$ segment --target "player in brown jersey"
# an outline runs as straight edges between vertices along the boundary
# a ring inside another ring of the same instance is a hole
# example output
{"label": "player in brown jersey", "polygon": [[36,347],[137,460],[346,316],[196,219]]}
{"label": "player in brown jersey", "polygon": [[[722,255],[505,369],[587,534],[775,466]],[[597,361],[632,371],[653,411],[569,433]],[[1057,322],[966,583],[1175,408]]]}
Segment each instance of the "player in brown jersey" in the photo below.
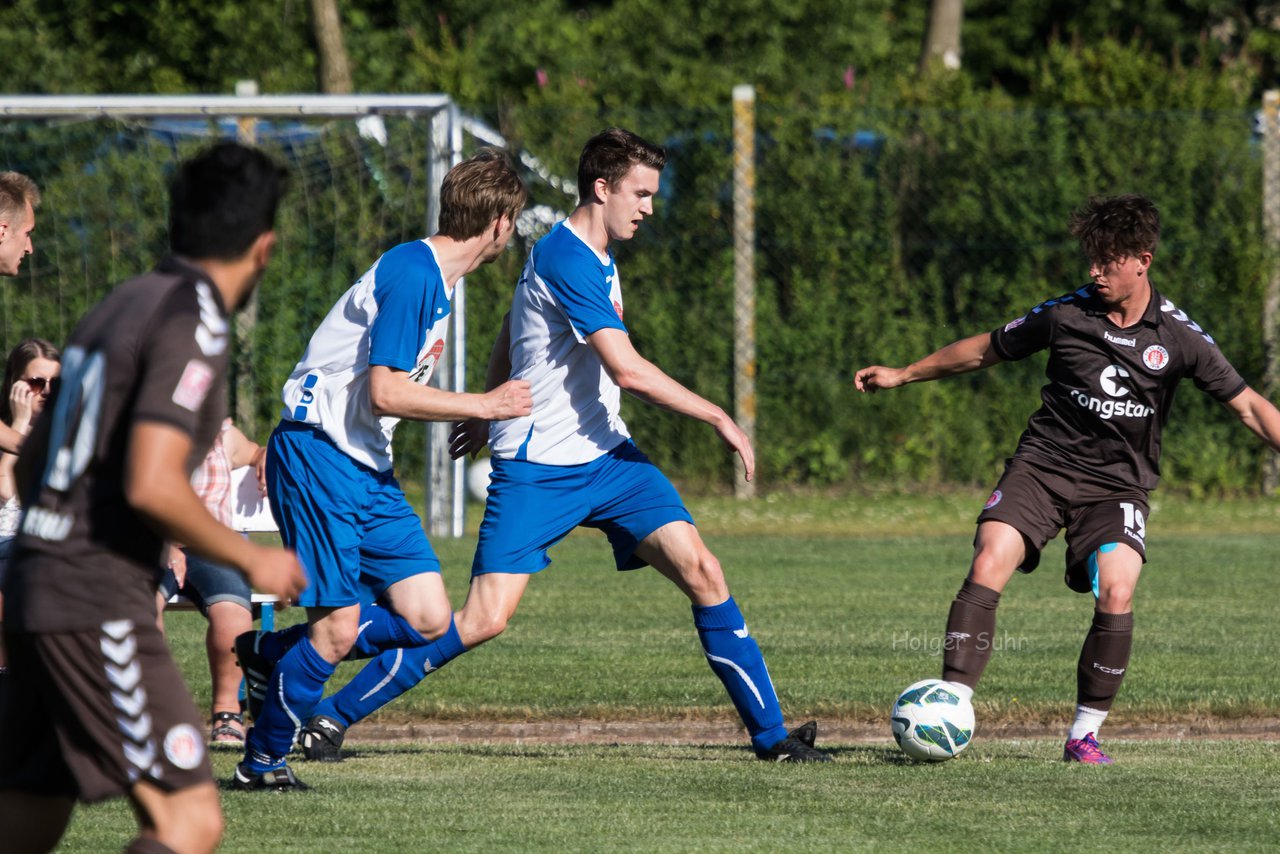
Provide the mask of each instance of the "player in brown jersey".
{"label": "player in brown jersey", "polygon": [[170,188],[170,256],[147,274],[121,284],[81,320],[64,349],[62,377],[23,449],[17,474],[25,513],[5,587],[5,642],[10,654],[10,685],[0,714],[0,836],[7,852],[49,851],[58,843],[76,800],[91,802],[123,794],[131,800],[140,826],[129,852],[213,851],[222,834],[222,817],[201,730],[202,720],[155,623],[155,599],[167,540],[180,541],[199,554],[240,569],[257,588],[286,599],[297,596],[305,581],[292,553],[250,543],[214,520],[190,486],[189,475],[207,451],[224,417],[229,311],[245,302],[267,265],[275,242],[273,222],[285,175],[266,155],[243,146],[222,142],[181,165]]}
{"label": "player in brown jersey", "polygon": [[1133,629],[1132,596],[1144,562],[1148,494],[1158,483],[1161,430],[1169,414],[1178,380],[1186,377],[1229,409],[1272,448],[1280,451],[1280,412],[1240,377],[1207,333],[1152,286],[1148,277],[1160,236],[1160,215],[1151,200],[1138,194],[1093,199],[1072,217],[1071,228],[1089,261],[1092,284],[1043,303],[998,330],[959,340],[904,368],[873,366],[856,371],[855,386],[865,393],[965,373],[1049,349],[1041,409],[1032,415],[1015,453],[979,518],[972,565],[949,613],[942,674],[963,696],[970,697],[991,654],[999,595],[1016,570],[1033,571],[1045,543],[1066,529],[1068,587],[1095,596],[1095,613],[1077,664],[1077,711],[1064,748],[1064,760],[1110,765],[1095,738],[1128,668]]}

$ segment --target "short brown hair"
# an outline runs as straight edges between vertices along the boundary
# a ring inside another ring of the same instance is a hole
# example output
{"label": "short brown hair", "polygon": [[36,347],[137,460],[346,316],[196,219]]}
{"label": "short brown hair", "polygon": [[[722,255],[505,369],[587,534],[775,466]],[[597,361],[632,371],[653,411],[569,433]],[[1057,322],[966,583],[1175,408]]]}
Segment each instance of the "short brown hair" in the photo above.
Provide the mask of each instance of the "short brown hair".
{"label": "short brown hair", "polygon": [[1141,194],[1091,197],[1087,204],[1072,214],[1069,226],[1071,234],[1079,240],[1086,257],[1090,262],[1105,263],[1146,253],[1154,254],[1160,240],[1161,224],[1159,211],[1151,199]]}
{"label": "short brown hair", "polygon": [[41,197],[38,187],[32,179],[18,172],[0,172],[0,220],[10,221],[15,217],[25,215],[25,206],[28,202],[33,209],[39,206]]}
{"label": "short brown hair", "polygon": [[635,165],[643,165],[661,171],[666,162],[665,148],[652,143],[629,131],[618,127],[612,127],[588,139],[581,154],[578,167],[578,190],[580,203],[590,201],[593,197],[595,180],[604,179],[610,188],[615,188]]}
{"label": "short brown hair", "polygon": [[498,148],[484,148],[473,156],[450,169],[443,179],[440,194],[440,212],[437,234],[456,240],[464,240],[481,235],[493,221],[505,216],[514,222],[527,203],[528,191],[508,156]]}

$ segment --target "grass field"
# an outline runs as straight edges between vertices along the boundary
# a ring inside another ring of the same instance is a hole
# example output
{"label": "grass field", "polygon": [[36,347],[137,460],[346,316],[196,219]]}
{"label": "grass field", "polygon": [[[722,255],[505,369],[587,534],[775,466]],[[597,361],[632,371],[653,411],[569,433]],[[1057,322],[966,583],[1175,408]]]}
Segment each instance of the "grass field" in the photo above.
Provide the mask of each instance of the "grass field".
{"label": "grass field", "polygon": [[[602,537],[585,531],[553,551],[554,565],[534,581],[508,633],[438,672],[377,719],[384,723],[425,721],[483,731],[485,722],[632,721],[675,731],[691,720],[724,735],[704,740],[655,739],[653,743],[356,743],[356,756],[341,766],[297,766],[314,792],[286,795],[223,795],[229,823],[226,851],[617,850],[855,850],[923,843],[931,850],[1273,850],[1280,833],[1280,731],[1280,654],[1273,635],[1280,597],[1273,573],[1280,544],[1280,505],[1275,502],[1184,502],[1166,498],[1152,516],[1149,564],[1137,593],[1134,656],[1122,693],[1102,738],[1120,764],[1104,769],[1065,766],[1057,760],[1074,697],[1075,663],[1092,604],[1061,584],[1061,546],[1052,544],[1036,574],[1015,578],[1002,599],[995,656],[977,692],[978,739],[961,759],[935,767],[904,763],[888,736],[887,705],[906,683],[938,673],[944,616],[967,566],[976,495],[951,494],[919,499],[885,496],[870,500],[794,497],[742,506],[717,498],[692,505],[769,663],[789,720],[816,718],[839,731],[871,735],[836,743],[837,763],[821,768],[773,766],[752,761],[721,689],[701,655],[685,600],[653,572],[615,573]],[[123,802],[79,810],[63,850],[110,851],[130,835],[133,820]],[[209,698],[197,614],[174,614],[170,620],[171,642],[202,707]],[[455,605],[463,599],[473,538],[436,543]],[[1186,738],[1188,732],[1216,730],[1254,737]],[[228,777],[236,757],[218,754],[217,771]],[[343,664],[337,682],[355,672]]]}

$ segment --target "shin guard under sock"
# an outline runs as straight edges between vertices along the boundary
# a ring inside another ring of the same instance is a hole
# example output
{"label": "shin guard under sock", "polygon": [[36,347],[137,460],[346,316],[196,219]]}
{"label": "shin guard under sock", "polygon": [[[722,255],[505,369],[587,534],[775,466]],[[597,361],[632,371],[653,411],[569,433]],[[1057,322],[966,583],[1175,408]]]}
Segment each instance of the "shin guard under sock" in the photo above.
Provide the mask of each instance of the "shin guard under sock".
{"label": "shin guard under sock", "polygon": [[757,750],[767,750],[787,736],[779,703],[760,649],[751,637],[736,603],[731,596],[725,603],[709,607],[693,606],[694,622],[707,659],[714,673],[720,678],[746,727]]}
{"label": "shin guard under sock", "polygon": [[1109,710],[1120,687],[1129,663],[1133,632],[1133,613],[1111,614],[1095,612],[1092,624],[1082,647],[1077,670],[1077,705],[1104,712]]}
{"label": "shin guard under sock", "polygon": [[310,717],[323,694],[324,686],[335,670],[335,665],[328,662],[316,650],[308,637],[294,645],[276,665],[269,681],[262,713],[255,721],[246,738],[246,764],[253,773],[263,773],[282,765],[293,744],[297,731]]}
{"label": "shin guard under sock", "polygon": [[424,646],[389,650],[372,659],[347,685],[320,703],[312,714],[331,717],[346,726],[351,726],[397,698],[418,684],[426,676],[468,650],[461,642],[455,622],[451,622],[446,634]]}
{"label": "shin guard under sock", "polygon": [[995,628],[995,614],[1001,593],[966,578],[951,607],[946,627],[942,679],[975,688],[990,658]]}

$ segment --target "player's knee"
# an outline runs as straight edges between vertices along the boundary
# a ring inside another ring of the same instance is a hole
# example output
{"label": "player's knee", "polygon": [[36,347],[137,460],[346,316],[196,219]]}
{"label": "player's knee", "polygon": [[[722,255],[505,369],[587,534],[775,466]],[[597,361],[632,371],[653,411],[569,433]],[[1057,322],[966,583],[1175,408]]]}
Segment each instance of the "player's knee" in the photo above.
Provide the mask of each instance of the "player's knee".
{"label": "player's knee", "polygon": [[452,609],[446,601],[444,604],[431,603],[409,608],[406,612],[400,614],[418,633],[429,640],[434,641],[440,637],[448,630],[452,617]]}
{"label": "player's knee", "polygon": [[200,798],[191,802],[185,802],[177,808],[155,816],[155,832],[159,841],[176,851],[211,852],[216,849],[225,831],[225,822],[216,799]]}
{"label": "player's knee", "polygon": [[720,562],[710,551],[703,547],[698,550],[682,573],[684,582],[696,601],[705,599],[721,601],[729,594]]}
{"label": "player's knee", "polygon": [[1122,582],[1102,582],[1099,586],[1097,604],[1097,609],[1103,613],[1120,614],[1131,612],[1135,587],[1131,584]]}

